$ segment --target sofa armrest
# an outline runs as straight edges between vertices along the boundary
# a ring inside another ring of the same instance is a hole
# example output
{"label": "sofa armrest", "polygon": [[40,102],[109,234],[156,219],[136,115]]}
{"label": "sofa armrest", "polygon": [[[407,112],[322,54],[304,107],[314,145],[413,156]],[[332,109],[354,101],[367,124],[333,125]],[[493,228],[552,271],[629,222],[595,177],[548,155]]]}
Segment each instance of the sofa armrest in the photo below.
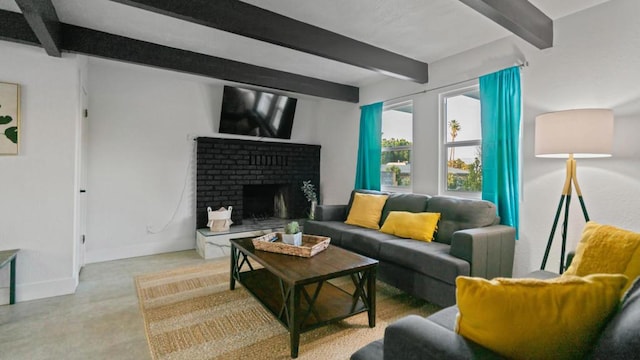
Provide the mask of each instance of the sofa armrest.
{"label": "sofa armrest", "polygon": [[315,212],[314,220],[321,221],[345,221],[347,215],[346,213],[347,205],[317,205]]}
{"label": "sofa armrest", "polygon": [[512,277],[515,247],[515,228],[503,225],[493,225],[486,227],[469,229],[457,231],[453,233],[450,251],[451,255],[460,258],[469,262],[471,266],[470,275],[490,279],[496,277]]}
{"label": "sofa armrest", "polygon": [[393,359],[413,360],[432,359],[503,359],[499,355],[469,340],[450,330],[427,319],[414,315],[410,315],[391,324],[385,329],[384,344],[384,359],[388,360]]}

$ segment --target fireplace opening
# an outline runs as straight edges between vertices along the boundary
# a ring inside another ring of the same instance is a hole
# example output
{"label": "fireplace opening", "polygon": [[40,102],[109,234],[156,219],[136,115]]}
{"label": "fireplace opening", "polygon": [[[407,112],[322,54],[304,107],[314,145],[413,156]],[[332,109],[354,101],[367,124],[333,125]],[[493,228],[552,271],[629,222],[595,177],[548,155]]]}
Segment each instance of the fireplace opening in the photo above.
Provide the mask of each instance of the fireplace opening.
{"label": "fireplace opening", "polygon": [[265,220],[273,217],[285,219],[289,218],[288,203],[288,184],[271,184],[267,185],[247,185],[243,186],[243,219]]}

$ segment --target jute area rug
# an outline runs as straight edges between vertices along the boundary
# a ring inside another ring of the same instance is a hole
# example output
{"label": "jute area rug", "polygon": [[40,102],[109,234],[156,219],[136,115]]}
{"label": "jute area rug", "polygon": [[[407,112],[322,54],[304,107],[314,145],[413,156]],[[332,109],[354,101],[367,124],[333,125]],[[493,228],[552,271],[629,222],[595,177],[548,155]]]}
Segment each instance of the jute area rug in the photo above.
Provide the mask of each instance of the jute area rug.
{"label": "jute area rug", "polygon": [[[207,359],[290,359],[289,336],[288,331],[239,284],[234,291],[229,290],[229,259],[224,259],[193,267],[183,268],[138,276],[135,283],[151,355],[154,360]],[[377,295],[376,328],[369,328],[366,313],[362,313],[335,324],[319,328],[302,334],[298,359],[348,359],[353,352],[370,342],[382,338],[386,326],[397,319],[410,314],[426,316],[438,310],[436,306],[409,296],[383,283],[377,282]],[[350,279],[346,278],[334,280],[348,287]]]}

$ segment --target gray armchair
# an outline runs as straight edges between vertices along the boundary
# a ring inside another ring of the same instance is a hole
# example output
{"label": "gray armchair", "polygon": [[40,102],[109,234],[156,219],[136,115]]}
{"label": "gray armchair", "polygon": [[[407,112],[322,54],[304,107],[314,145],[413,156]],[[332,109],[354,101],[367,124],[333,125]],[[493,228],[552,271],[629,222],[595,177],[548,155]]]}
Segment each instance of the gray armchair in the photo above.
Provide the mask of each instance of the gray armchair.
{"label": "gray armchair", "polygon": [[[412,315],[403,318],[388,326],[385,331],[384,339],[373,342],[359,350],[351,356],[351,360],[392,360],[399,359],[408,360],[431,359],[504,359],[502,356],[465,338],[454,331],[455,320],[458,310],[456,306],[450,306],[426,318]],[[599,339],[590,350],[589,359],[608,360],[622,360],[639,358],[640,350],[640,294],[640,280],[636,279],[633,285],[625,295],[618,311],[607,324],[601,333]],[[540,279],[552,278],[558,275],[544,271],[537,271],[528,275]],[[554,354],[549,354],[552,359]]]}

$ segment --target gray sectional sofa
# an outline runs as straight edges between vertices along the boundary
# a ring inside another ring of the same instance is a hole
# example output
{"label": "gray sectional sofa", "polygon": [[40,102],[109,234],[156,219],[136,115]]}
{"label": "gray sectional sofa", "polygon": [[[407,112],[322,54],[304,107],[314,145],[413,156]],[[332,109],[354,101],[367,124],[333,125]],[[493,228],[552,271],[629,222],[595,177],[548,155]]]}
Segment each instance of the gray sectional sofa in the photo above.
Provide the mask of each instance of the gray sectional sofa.
{"label": "gray sectional sofa", "polygon": [[490,279],[496,277],[511,277],[515,245],[515,228],[499,224],[495,205],[487,201],[452,197],[411,194],[387,193],[364,190],[355,190],[364,193],[389,195],[382,212],[380,222],[382,226],[390,211],[429,212],[441,213],[437,234],[432,242],[404,239],[378,231],[344,223],[354,198],[353,191],[348,205],[325,205],[317,207],[315,220],[308,220],[304,226],[304,233],[331,237],[331,244],[379,260],[378,279],[415,296],[441,306],[455,305],[455,278],[460,275],[481,277]]}

